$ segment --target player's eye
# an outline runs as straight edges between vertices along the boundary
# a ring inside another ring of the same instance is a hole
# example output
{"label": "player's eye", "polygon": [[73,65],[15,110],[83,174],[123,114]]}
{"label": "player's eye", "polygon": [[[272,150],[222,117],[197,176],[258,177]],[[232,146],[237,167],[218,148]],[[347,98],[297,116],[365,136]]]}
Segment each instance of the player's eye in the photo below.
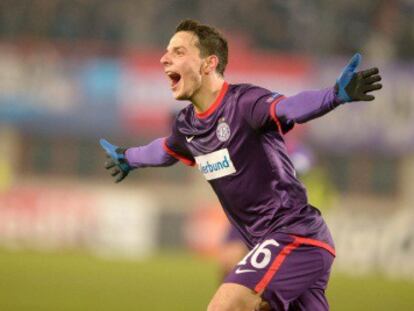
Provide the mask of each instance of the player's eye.
{"label": "player's eye", "polygon": [[181,56],[185,54],[185,51],[182,49],[177,49],[175,52],[176,55]]}

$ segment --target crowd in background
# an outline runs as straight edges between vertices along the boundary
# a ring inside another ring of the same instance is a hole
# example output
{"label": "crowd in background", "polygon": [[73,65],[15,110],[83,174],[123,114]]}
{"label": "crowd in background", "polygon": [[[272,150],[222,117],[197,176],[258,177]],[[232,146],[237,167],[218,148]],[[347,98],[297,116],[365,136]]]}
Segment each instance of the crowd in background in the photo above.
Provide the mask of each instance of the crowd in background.
{"label": "crowd in background", "polygon": [[[129,49],[154,49],[156,53],[164,49],[178,22],[186,18],[197,19],[205,23],[215,25],[224,32],[232,43],[240,43],[237,47],[266,50],[272,53],[257,52],[251,55],[270,55],[282,63],[288,54],[291,67],[308,54],[319,70],[312,69],[312,77],[307,76],[309,66],[304,65],[300,73],[289,67],[297,76],[283,79],[284,72],[280,68],[271,75],[260,66],[256,73],[248,72],[249,80],[269,83],[277,89],[290,94],[305,87],[313,87],[315,83],[329,85],[347,58],[358,50],[369,60],[364,65],[371,63],[385,71],[384,86],[374,105],[361,105],[357,115],[350,110],[347,116],[345,111],[318,127],[315,121],[312,126],[313,140],[321,154],[334,153],[355,154],[355,150],[363,150],[378,158],[378,165],[370,158],[368,166],[364,164],[365,159],[348,161],[356,167],[353,174],[345,159],[333,159],[334,167],[346,173],[337,173],[339,188],[346,190],[345,184],[356,184],[355,188],[377,192],[394,193],[398,162],[393,157],[385,164],[378,148],[382,147],[391,153],[400,155],[412,148],[412,69],[414,54],[414,0],[248,0],[203,1],[194,0],[0,0],[0,121],[6,121],[19,137],[22,148],[21,156],[11,157],[19,160],[16,171],[37,175],[57,173],[63,175],[73,173],[81,175],[105,174],[97,160],[102,154],[96,137],[112,137],[121,144],[121,137],[137,144],[157,135],[164,135],[165,120],[160,117],[173,105],[165,78],[159,68],[141,75],[141,66],[146,60],[143,53],[123,53]],[[365,169],[365,188],[346,175],[360,175]],[[103,57],[100,48],[120,54]],[[61,53],[61,45],[69,48],[69,53]],[[382,172],[388,178],[376,178]],[[330,141],[336,142],[336,149],[331,147]],[[88,46],[96,44],[93,49],[89,53]]]}
{"label": "crowd in background", "polygon": [[414,2],[410,0],[340,0],[336,1],[322,0],[313,1],[299,0],[255,0],[247,1],[231,0],[214,2],[197,0],[169,0],[163,1],[147,0],[3,0],[0,3],[0,41],[25,39],[56,40],[95,40],[114,44],[118,47],[143,46],[164,47],[178,21],[184,18],[193,18],[216,26],[234,36],[238,35],[251,44],[258,48],[318,55],[340,54],[345,55],[361,49],[366,53],[384,59],[414,59]]}

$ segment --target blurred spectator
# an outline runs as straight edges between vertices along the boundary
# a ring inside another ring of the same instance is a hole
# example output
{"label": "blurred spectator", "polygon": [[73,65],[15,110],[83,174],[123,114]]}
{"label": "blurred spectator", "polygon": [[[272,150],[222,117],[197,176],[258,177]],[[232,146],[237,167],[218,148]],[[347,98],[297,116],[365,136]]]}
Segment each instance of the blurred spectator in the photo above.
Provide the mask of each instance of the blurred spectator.
{"label": "blurred spectator", "polygon": [[375,1],[363,0],[316,1],[294,0],[290,1],[276,0],[270,1],[266,0],[211,2],[196,0],[190,2],[181,0],[158,1],[154,0],[126,0],[121,2],[112,0],[4,0],[0,2],[0,40],[42,39],[47,40],[83,40],[102,41],[113,44],[123,45],[163,47],[178,21],[189,17],[213,24],[228,32],[244,34],[258,48],[319,55],[334,54],[349,54],[356,50],[365,49],[368,54],[385,60],[395,57],[414,58],[414,3],[410,0]]}
{"label": "blurred spectator", "polygon": [[396,3],[398,1],[383,1],[377,8],[372,23],[372,29],[365,46],[365,54],[372,60],[379,64],[388,62],[394,58],[398,52],[396,42],[398,39],[398,34],[402,30],[398,21],[402,18],[402,13]]}

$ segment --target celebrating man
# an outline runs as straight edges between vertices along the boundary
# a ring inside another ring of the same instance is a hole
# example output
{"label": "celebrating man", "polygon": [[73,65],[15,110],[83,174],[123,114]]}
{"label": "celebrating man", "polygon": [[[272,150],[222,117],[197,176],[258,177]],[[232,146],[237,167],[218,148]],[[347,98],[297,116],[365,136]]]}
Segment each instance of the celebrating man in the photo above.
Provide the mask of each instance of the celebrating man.
{"label": "celebrating man", "polygon": [[227,216],[243,238],[250,251],[233,269],[216,292],[208,307],[208,311],[250,311],[259,309],[262,298],[268,302],[273,310],[329,310],[325,294],[331,267],[335,254],[334,245],[328,229],[319,211],[308,203],[304,186],[296,178],[295,170],[286,152],[283,135],[294,127],[295,123],[302,123],[322,115],[347,102],[374,100],[374,96],[368,93],[381,88],[380,77],[376,68],[355,72],[362,56],[356,54],[332,86],[321,90],[305,91],[290,97],[250,84],[229,84],[223,78],[228,59],[227,41],[215,28],[190,20],[185,20],[178,25],[161,60],[165,73],[169,78],[174,99],[191,101],[176,117],[170,136],[158,139],[143,147],[119,148],[101,139],[101,143],[109,157],[106,167],[119,183],[132,169],[151,166],[168,166],[180,161],[191,166],[196,165],[215,191]]}

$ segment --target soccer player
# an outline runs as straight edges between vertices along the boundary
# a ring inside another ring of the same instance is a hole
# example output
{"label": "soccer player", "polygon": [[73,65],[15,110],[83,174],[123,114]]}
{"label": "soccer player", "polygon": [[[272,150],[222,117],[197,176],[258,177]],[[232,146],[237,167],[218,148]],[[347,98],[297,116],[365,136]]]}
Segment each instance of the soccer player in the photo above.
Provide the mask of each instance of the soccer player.
{"label": "soccer player", "polygon": [[[233,225],[229,224],[223,240],[220,246],[220,250],[218,256],[218,260],[220,271],[222,278],[226,277],[233,269],[233,267],[249,252],[242,237],[237,229]],[[307,173],[311,165],[311,152],[304,145],[297,142],[292,143],[291,136],[286,142],[287,150],[294,166],[297,174],[300,177]],[[265,304],[268,302],[263,302],[261,311],[266,311]]]}
{"label": "soccer player", "polygon": [[180,111],[173,125],[170,136],[157,139],[144,147],[120,148],[101,139],[101,144],[110,158],[105,165],[117,183],[125,178],[132,169],[153,166],[168,166],[180,161],[189,166],[196,165],[215,191],[232,225],[236,227],[250,251],[234,268],[225,279],[208,305],[208,311],[247,311],[258,310],[263,297],[274,310],[329,310],[325,294],[331,268],[335,255],[333,240],[319,210],[308,203],[305,189],[296,177],[293,166],[286,152],[283,135],[293,128],[296,123],[302,123],[323,115],[339,106],[348,102],[373,100],[374,96],[370,93],[381,88],[381,78],[376,68],[355,72],[362,57],[357,53],[344,68],[333,86],[319,90],[304,91],[294,96],[288,97],[251,84],[229,84],[223,79],[228,57],[228,51],[226,39],[215,28],[190,20],[185,20],[178,25],[160,61],[169,80],[174,98],[178,100],[188,100],[192,103]]}

